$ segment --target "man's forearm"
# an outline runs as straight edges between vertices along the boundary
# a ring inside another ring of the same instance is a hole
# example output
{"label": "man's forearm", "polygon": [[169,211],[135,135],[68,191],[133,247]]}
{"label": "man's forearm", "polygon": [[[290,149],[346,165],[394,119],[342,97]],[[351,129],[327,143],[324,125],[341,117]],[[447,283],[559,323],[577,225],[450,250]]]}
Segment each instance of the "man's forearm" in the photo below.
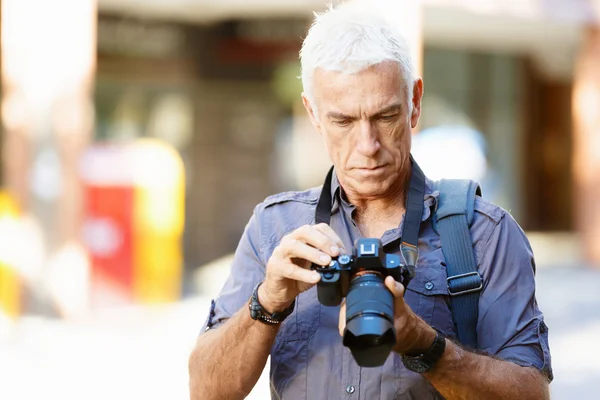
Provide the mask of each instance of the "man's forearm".
{"label": "man's forearm", "polygon": [[443,357],[438,361],[433,369],[424,375],[441,394],[448,400],[461,399],[484,399],[488,400],[503,399],[539,400],[549,399],[548,382],[539,371],[533,368],[525,368],[511,362],[497,359],[487,356],[473,353],[461,348],[450,340],[446,340],[447,346]]}
{"label": "man's forearm", "polygon": [[191,400],[202,399],[243,399],[252,389],[258,380],[263,370],[278,330],[278,326],[270,326],[251,319],[247,307],[244,307],[220,327],[209,331],[200,336],[189,360],[190,388],[190,396]]}

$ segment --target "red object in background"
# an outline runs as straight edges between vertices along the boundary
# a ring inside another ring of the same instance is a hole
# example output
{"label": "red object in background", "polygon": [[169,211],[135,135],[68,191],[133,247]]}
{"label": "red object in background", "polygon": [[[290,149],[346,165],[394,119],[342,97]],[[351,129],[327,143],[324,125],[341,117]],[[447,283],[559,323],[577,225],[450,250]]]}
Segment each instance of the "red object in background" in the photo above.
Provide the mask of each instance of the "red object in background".
{"label": "red object in background", "polygon": [[180,298],[182,261],[181,242],[184,224],[184,187],[185,181],[183,163],[177,151],[158,140],[145,139],[125,144],[97,144],[89,148],[82,159],[81,174],[85,195],[83,231],[83,240],[90,259],[90,297],[92,309],[138,302],[152,303],[174,301]]}
{"label": "red object in background", "polygon": [[133,262],[133,202],[134,190],[133,186],[100,186],[88,185],[86,189],[86,203],[84,231],[85,240],[88,246],[92,270],[92,282],[105,283],[123,293],[132,294],[133,274],[131,266]]}

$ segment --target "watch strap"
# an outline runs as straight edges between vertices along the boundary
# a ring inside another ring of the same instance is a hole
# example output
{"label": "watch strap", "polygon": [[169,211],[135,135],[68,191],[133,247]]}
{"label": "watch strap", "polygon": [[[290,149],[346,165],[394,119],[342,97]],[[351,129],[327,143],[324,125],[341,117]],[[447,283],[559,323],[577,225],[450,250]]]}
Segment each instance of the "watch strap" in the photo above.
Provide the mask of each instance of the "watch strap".
{"label": "watch strap", "polygon": [[285,320],[293,311],[295,306],[295,298],[292,302],[285,310],[278,312],[269,313],[263,308],[258,299],[258,289],[263,282],[259,282],[255,287],[253,291],[252,296],[249,303],[249,309],[251,318],[253,319],[269,325],[275,325],[279,324]]}
{"label": "watch strap", "polygon": [[406,368],[412,371],[420,373],[427,372],[433,368],[439,359],[443,356],[446,346],[446,339],[440,332],[436,331],[436,336],[430,348],[426,352],[416,355],[403,355],[402,360]]}

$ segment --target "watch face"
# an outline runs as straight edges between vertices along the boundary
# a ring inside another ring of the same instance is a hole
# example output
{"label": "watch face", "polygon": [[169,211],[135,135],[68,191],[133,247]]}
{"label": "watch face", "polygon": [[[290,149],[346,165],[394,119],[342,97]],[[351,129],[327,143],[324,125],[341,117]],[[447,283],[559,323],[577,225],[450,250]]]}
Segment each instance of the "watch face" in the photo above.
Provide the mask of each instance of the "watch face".
{"label": "watch face", "polygon": [[427,362],[420,358],[410,358],[404,357],[403,362],[406,368],[414,372],[421,373],[427,372],[432,367],[431,363]]}

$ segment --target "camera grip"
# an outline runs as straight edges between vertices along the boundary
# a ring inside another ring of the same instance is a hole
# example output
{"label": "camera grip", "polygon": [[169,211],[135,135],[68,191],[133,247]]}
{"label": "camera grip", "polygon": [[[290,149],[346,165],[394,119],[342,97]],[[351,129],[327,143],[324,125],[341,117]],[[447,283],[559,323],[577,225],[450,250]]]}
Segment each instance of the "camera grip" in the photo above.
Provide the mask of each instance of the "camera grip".
{"label": "camera grip", "polygon": [[349,275],[347,271],[320,271],[316,269],[321,275],[321,279],[317,285],[317,295],[320,303],[326,306],[336,306],[340,305],[343,298],[348,294]]}

